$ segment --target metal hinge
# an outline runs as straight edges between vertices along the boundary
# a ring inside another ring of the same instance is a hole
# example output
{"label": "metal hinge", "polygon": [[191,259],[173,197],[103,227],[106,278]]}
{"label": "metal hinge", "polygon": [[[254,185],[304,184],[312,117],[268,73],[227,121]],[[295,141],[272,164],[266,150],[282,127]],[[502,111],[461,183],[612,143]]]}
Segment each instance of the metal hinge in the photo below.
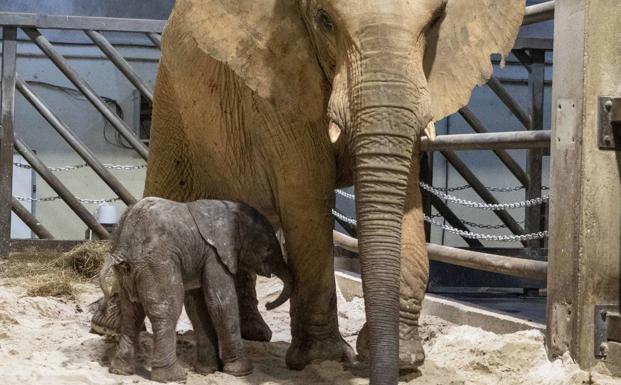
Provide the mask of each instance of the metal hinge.
{"label": "metal hinge", "polygon": [[599,97],[599,116],[598,139],[598,145],[601,150],[621,150],[621,97]]}
{"label": "metal hinge", "polygon": [[595,357],[602,358],[607,358],[610,348],[610,344],[621,344],[621,316],[620,307],[616,305],[600,305],[595,306],[594,329],[594,351]]}

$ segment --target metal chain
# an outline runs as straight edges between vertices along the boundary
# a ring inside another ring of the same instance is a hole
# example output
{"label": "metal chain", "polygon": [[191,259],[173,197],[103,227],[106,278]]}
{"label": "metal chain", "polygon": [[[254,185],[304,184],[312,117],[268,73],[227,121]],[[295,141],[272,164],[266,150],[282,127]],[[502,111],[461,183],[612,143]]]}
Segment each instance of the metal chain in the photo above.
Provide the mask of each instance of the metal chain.
{"label": "metal chain", "polygon": [[454,228],[454,227],[441,223],[426,215],[424,217],[425,221],[433,225],[440,227],[444,230],[468,239],[474,239],[505,242],[517,242],[542,239],[548,238],[548,231],[543,231],[534,233],[517,235],[495,235],[475,233]]}
{"label": "metal chain", "polygon": [[[437,221],[436,218],[442,217],[440,214],[436,214],[430,217],[424,214],[424,220],[449,232],[469,239],[474,239],[505,242],[518,242],[539,239],[543,239],[548,237],[548,233],[547,231],[518,235],[504,235],[482,234],[461,230]],[[357,220],[346,216],[332,209],[332,215],[344,222],[353,225],[357,225]],[[482,225],[474,224],[485,228],[502,228],[493,226],[487,227],[483,227],[488,225]],[[469,224],[468,222],[464,222],[465,224]]]}
{"label": "metal chain", "polygon": [[541,205],[549,200],[549,196],[545,195],[541,197],[530,199],[530,200],[508,203],[490,204],[465,200],[445,193],[425,183],[421,182],[420,185],[423,189],[435,195],[440,198],[465,206],[486,210],[499,211],[509,209],[515,209]]}
{"label": "metal chain", "polygon": [[[147,167],[147,164],[133,165],[121,165],[107,164],[103,164],[104,167],[108,169],[129,171],[134,170],[143,169]],[[84,164],[70,165],[66,166],[54,167],[47,167],[52,172],[60,172],[71,171],[83,168],[90,167],[85,162]],[[30,165],[22,163],[16,162],[15,161],[14,166],[25,169],[33,169]]]}
{"label": "metal chain", "polygon": [[346,198],[351,200],[355,200],[355,195],[350,193],[348,193],[340,189],[335,190],[335,192],[338,195],[340,195]]}
{"label": "metal chain", "polygon": [[[24,202],[50,202],[59,200],[63,199],[59,196],[53,196],[40,198],[36,198],[16,196],[15,198],[19,201]],[[87,204],[96,204],[111,203],[115,202],[120,201],[120,198],[116,197],[115,198],[101,199],[76,198],[81,202]]]}

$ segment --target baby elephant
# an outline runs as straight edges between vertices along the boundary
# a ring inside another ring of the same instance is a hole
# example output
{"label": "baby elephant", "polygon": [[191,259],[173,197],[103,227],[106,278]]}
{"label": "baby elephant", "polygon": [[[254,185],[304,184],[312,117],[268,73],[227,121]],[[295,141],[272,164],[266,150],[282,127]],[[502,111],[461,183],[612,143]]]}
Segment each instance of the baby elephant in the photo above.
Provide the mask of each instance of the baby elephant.
{"label": "baby elephant", "polygon": [[241,269],[268,277],[274,274],[284,281],[284,290],[274,302],[267,304],[268,310],[277,307],[289,298],[292,288],[292,276],[284,260],[280,245],[269,222],[253,208],[243,204],[224,201],[204,200],[188,203],[179,203],[158,198],[145,198],[130,208],[122,218],[113,240],[111,254],[102,267],[100,282],[107,299],[109,295],[105,281],[106,273],[113,267],[120,287],[121,327],[117,351],[111,363],[110,371],[119,374],[133,374],[135,370],[135,352],[145,315],[149,318],[153,328],[154,344],[151,379],[162,382],[180,381],[185,378],[185,371],[176,359],[176,325],[184,303],[195,332],[197,352],[196,370],[206,375],[220,369],[232,375],[246,375],[252,371],[252,365],[246,357],[240,332],[238,302],[236,294],[234,275]]}

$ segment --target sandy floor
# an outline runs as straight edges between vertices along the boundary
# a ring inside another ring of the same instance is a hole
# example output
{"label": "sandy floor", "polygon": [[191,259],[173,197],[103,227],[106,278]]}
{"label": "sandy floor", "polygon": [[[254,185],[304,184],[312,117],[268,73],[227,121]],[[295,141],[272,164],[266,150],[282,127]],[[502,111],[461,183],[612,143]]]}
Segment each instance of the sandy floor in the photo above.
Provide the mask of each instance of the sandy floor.
{"label": "sandy floor", "polygon": [[[154,384],[147,380],[148,372],[144,371],[139,375],[126,377],[108,374],[107,367],[114,345],[100,337],[89,333],[90,312],[87,305],[99,297],[98,289],[93,285],[81,285],[81,292],[76,301],[25,296],[25,289],[6,279],[0,281],[0,383],[4,385],[23,384]],[[423,332],[428,359],[421,371],[401,379],[403,384],[448,385],[501,384],[510,385],[621,384],[621,380],[616,380],[583,372],[568,360],[561,360],[551,363],[546,360],[542,334],[535,330],[501,336],[466,326],[455,326],[434,317],[425,317],[423,321]],[[288,309],[286,305],[275,311],[264,314],[274,333],[273,343],[247,343],[247,348],[255,365],[255,372],[246,378],[236,378],[219,373],[204,377],[189,370],[193,355],[192,335],[187,320],[181,320],[179,330],[187,330],[180,339],[177,350],[188,369],[188,384],[222,385],[255,384],[275,385],[294,384],[316,385],[325,384],[355,385],[368,384],[368,380],[353,375],[336,362],[326,362],[310,366],[300,373],[285,369],[284,356],[290,339]],[[363,304],[359,298],[349,303],[339,297],[339,314],[342,334],[350,343],[355,344],[356,333],[364,321]],[[262,303],[275,298],[279,288],[278,282],[265,280],[260,283],[258,292]],[[149,334],[143,332],[144,360],[148,368],[151,345]]]}

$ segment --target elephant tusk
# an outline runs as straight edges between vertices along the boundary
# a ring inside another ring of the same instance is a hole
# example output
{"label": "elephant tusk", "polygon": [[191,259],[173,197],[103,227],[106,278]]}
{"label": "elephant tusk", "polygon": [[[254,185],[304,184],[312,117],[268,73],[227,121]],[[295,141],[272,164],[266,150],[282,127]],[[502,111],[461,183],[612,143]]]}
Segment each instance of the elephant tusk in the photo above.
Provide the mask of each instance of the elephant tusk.
{"label": "elephant tusk", "polygon": [[424,135],[428,137],[431,141],[435,140],[436,136],[436,131],[435,124],[432,120],[426,127],[423,132],[424,132]]}
{"label": "elephant tusk", "polygon": [[342,132],[341,128],[335,123],[331,121],[328,130],[329,135],[331,143],[333,144],[337,142]]}

